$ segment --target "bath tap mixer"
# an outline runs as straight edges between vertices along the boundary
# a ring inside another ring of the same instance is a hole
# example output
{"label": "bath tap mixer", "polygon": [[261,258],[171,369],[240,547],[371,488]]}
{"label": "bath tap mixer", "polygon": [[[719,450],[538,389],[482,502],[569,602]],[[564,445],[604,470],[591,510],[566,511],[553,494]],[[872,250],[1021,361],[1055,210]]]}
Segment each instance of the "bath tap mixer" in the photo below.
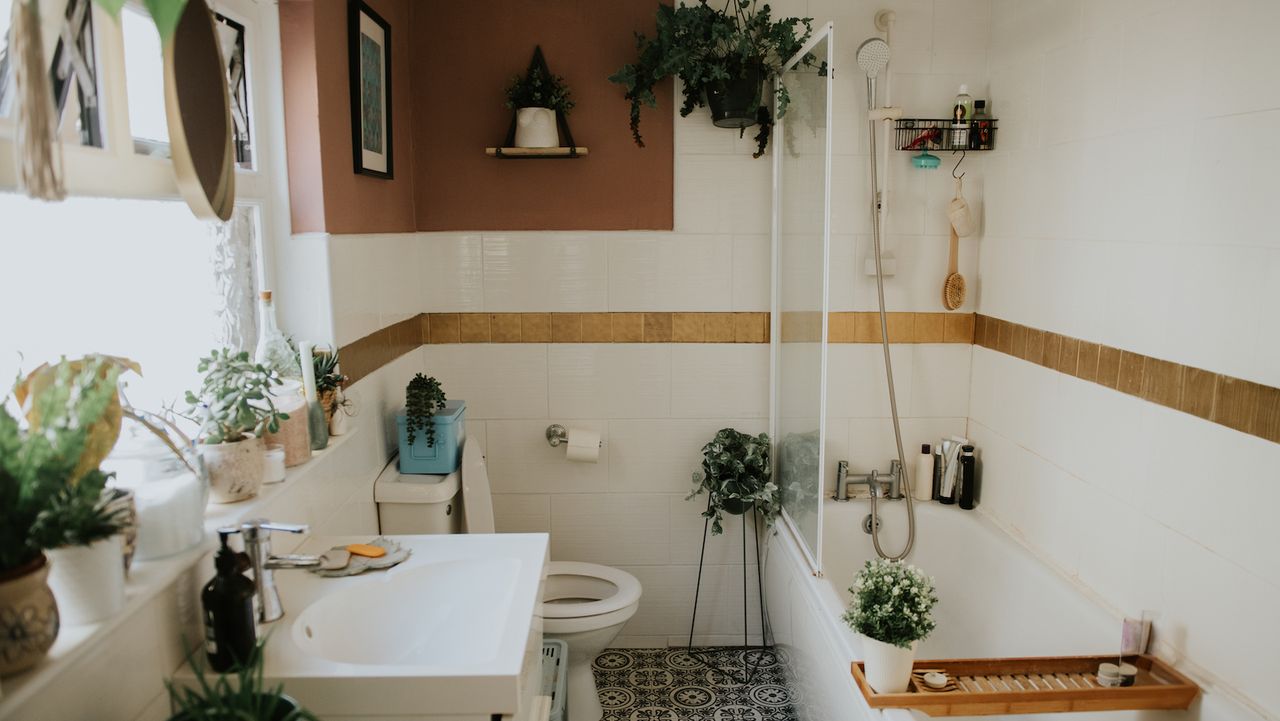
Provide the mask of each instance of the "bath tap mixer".
{"label": "bath tap mixer", "polygon": [[898,459],[891,460],[889,473],[882,475],[876,469],[866,474],[849,474],[847,461],[839,461],[837,465],[835,500],[843,502],[850,499],[848,489],[849,485],[863,485],[867,486],[869,493],[885,499],[894,500],[903,498],[902,487],[902,468]]}
{"label": "bath tap mixer", "polygon": [[273,569],[312,568],[320,564],[319,556],[293,554],[276,556],[271,553],[271,531],[277,531],[299,534],[308,532],[309,526],[302,524],[291,524],[273,523],[264,519],[254,519],[243,522],[239,527],[223,528],[220,532],[232,533],[239,532],[243,538],[245,550],[250,559],[256,591],[258,621],[265,624],[282,618],[284,612],[278,590],[274,582]]}

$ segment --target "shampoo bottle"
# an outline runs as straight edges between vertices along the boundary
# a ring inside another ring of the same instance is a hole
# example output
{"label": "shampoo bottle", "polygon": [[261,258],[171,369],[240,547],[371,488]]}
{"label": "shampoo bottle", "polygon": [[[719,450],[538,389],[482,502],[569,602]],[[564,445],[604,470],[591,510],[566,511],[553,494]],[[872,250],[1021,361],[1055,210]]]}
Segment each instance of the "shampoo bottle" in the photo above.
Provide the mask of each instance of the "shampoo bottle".
{"label": "shampoo bottle", "polygon": [[942,474],[944,466],[943,445],[940,443],[934,446],[934,456],[932,472],[932,500],[941,501],[941,494]]}
{"label": "shampoo bottle", "polygon": [[972,510],[976,505],[976,472],[974,450],[973,445],[964,445],[959,460],[960,467],[959,472],[959,505],[961,509]]}
{"label": "shampoo bottle", "polygon": [[968,91],[968,86],[962,84],[955,99],[952,114],[952,136],[951,149],[963,149],[969,147],[970,130],[973,114],[973,100]]}
{"label": "shampoo bottle", "polygon": [[248,661],[253,651],[256,641],[255,616],[253,605],[255,583],[242,574],[248,566],[248,556],[232,551],[227,544],[227,533],[220,532],[221,547],[215,557],[216,575],[204,588],[201,595],[204,617],[206,651],[210,667],[217,672],[225,672],[240,662]]}
{"label": "shampoo bottle", "polygon": [[913,482],[912,491],[914,499],[920,501],[929,501],[933,496],[933,472],[934,464],[932,450],[930,444],[922,444],[920,454],[917,458],[917,462]]}

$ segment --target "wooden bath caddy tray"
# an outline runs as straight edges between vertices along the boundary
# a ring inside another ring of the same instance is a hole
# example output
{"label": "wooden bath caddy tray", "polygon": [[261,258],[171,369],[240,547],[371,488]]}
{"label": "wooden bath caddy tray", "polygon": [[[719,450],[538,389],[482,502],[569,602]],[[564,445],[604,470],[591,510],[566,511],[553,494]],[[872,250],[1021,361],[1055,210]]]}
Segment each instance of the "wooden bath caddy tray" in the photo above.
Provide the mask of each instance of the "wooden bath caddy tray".
{"label": "wooden bath caddy tray", "polygon": [[[913,667],[913,679],[907,691],[902,693],[880,694],[871,689],[865,677],[862,662],[852,662],[852,674],[871,708],[910,708],[935,716],[965,716],[1146,709],[1186,709],[1199,692],[1198,686],[1163,662],[1149,655],[1127,656],[1122,659],[1138,668],[1135,684],[1127,687],[1102,687],[1095,678],[1100,662],[1116,663],[1117,656],[1103,656],[1049,657],[981,659],[916,660]],[[941,671],[949,676],[948,690],[932,690],[916,679],[925,671]]]}

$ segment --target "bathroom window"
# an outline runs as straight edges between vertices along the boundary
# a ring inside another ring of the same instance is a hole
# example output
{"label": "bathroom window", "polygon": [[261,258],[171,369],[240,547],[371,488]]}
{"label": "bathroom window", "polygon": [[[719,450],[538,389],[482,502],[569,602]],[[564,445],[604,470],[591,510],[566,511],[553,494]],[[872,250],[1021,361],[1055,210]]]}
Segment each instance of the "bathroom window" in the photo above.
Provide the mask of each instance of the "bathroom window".
{"label": "bathroom window", "polygon": [[120,19],[125,51],[125,69],[129,123],[135,152],[145,155],[169,158],[169,138],[164,99],[164,79],[162,46],[154,24],[144,8],[127,4],[121,12]]}
{"label": "bathroom window", "polygon": [[[59,118],[58,135],[64,143],[103,148],[104,138],[101,110],[102,87],[99,78],[99,62],[92,0],[68,0],[62,16],[42,20],[47,25],[59,25],[59,31],[46,51],[52,58],[49,69],[55,106]],[[10,27],[14,0],[0,0],[0,118],[8,118],[14,110],[16,89],[11,48]]]}
{"label": "bathroom window", "polygon": [[20,368],[27,371],[44,362],[96,352],[129,356],[141,364],[144,377],[129,377],[128,396],[135,405],[153,410],[180,400],[184,390],[197,387],[196,361],[212,347],[225,345],[252,351],[256,335],[258,213],[256,207],[239,206],[231,222],[211,224],[195,219],[183,202],[72,197],[59,205],[35,201],[16,194],[0,193],[0,217],[4,217],[6,256],[22,265],[11,268],[0,288],[0,306],[8,309],[0,342],[0,382],[6,389]]}

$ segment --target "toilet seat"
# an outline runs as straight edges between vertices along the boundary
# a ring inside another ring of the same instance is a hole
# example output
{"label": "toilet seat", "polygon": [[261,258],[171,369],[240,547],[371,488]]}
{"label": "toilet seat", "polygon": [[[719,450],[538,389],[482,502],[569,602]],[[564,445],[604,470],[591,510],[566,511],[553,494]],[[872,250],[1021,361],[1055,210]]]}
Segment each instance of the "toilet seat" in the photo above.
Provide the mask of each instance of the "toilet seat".
{"label": "toilet seat", "polygon": [[635,577],[622,570],[591,563],[549,562],[541,609],[547,633],[571,633],[583,630],[609,627],[625,621],[635,614],[641,594],[641,585]]}

